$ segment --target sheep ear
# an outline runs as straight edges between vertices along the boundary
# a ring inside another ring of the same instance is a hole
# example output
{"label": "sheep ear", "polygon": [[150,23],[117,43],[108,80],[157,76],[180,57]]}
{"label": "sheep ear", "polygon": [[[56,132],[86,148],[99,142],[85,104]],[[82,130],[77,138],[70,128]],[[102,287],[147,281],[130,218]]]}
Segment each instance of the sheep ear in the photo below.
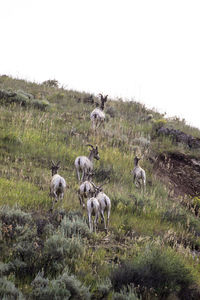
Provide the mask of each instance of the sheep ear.
{"label": "sheep ear", "polygon": [[61,162],[61,161],[59,161],[56,166],[59,167],[61,166],[59,166]]}

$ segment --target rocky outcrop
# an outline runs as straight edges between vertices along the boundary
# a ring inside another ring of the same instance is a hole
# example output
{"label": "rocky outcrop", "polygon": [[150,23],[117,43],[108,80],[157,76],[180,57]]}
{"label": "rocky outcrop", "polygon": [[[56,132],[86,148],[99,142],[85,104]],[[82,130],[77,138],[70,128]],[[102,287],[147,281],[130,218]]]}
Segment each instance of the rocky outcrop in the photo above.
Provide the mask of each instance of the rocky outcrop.
{"label": "rocky outcrop", "polygon": [[179,143],[179,142],[184,144],[188,146],[191,149],[195,149],[200,148],[200,139],[198,138],[196,138],[191,135],[189,135],[179,130],[162,127],[158,129],[157,132],[158,135],[171,136],[174,142]]}

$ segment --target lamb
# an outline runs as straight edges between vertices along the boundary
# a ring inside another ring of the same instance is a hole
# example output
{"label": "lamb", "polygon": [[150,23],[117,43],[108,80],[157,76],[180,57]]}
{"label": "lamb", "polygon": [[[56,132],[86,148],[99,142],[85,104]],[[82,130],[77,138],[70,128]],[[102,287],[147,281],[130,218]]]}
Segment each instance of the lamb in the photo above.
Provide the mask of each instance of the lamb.
{"label": "lamb", "polygon": [[80,186],[78,190],[78,195],[80,203],[80,206],[81,204],[84,209],[85,207],[84,198],[88,198],[93,196],[94,192],[95,192],[94,187],[91,182],[92,178],[92,177],[94,174],[93,172],[89,172],[91,173],[87,174],[87,180],[83,182]]}
{"label": "lamb", "polygon": [[91,233],[93,230],[93,226],[92,215],[94,215],[95,216],[94,221],[94,232],[96,233],[97,224],[99,215],[99,211],[100,207],[99,202],[97,199],[98,198],[93,197],[87,200],[87,208],[88,218],[89,226]]}
{"label": "lamb", "polygon": [[56,200],[52,202],[54,206],[54,202],[57,202],[59,198],[60,199],[63,199],[64,195],[64,192],[67,186],[66,183],[65,179],[58,174],[57,175],[58,170],[60,167],[60,160],[56,165],[52,160],[52,164],[51,168],[52,172],[52,177],[50,187],[50,196],[54,198]]}
{"label": "lamb", "polygon": [[[92,183],[95,189],[95,193],[94,195],[97,200],[98,200],[99,204],[99,211],[102,219],[104,223],[104,228],[107,233],[108,230],[109,222],[111,207],[111,201],[109,197],[103,192],[102,186],[107,183],[107,182],[98,187],[94,185],[93,181]],[[104,216],[104,212],[107,212],[107,223]]]}
{"label": "lamb", "polygon": [[139,165],[139,160],[141,159],[136,156],[134,159],[134,168],[132,172],[133,176],[133,180],[136,186],[140,185],[139,186],[141,189],[141,180],[142,182],[143,191],[145,191],[146,185],[146,175],[145,170],[143,170]]}
{"label": "lamb", "polygon": [[95,131],[105,120],[105,114],[103,110],[104,110],[104,103],[108,101],[107,100],[108,95],[107,94],[104,98],[102,94],[99,94],[101,98],[100,97],[101,103],[101,104],[100,108],[96,108],[91,112],[90,117],[90,118],[92,122],[92,126]]}
{"label": "lamb", "polygon": [[78,179],[80,182],[80,171],[82,171],[82,175],[81,179],[82,183],[85,176],[85,175],[93,170],[93,159],[99,160],[100,158],[98,150],[98,149],[97,145],[96,148],[92,145],[90,144],[86,145],[91,147],[90,152],[90,153],[89,157],[84,156],[80,156],[75,159],[75,166]]}

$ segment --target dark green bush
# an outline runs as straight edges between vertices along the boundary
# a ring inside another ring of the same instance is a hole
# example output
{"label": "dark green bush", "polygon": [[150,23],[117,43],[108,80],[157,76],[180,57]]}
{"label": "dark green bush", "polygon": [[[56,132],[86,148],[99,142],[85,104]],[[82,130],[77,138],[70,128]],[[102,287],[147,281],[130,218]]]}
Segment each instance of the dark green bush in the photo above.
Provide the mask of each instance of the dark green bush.
{"label": "dark green bush", "polygon": [[157,246],[148,247],[131,262],[126,262],[122,265],[113,271],[111,277],[111,281],[115,290],[118,291],[124,286],[126,286],[130,284],[134,284],[136,286],[140,285],[140,292],[142,293],[147,289],[150,291],[152,291],[160,297],[159,300],[163,297],[167,297],[170,293],[174,292],[178,294],[183,291],[189,290],[189,286],[193,283],[193,279],[192,275],[188,269],[183,264],[180,259],[175,252],[170,249],[164,249]]}
{"label": "dark green bush", "polygon": [[43,100],[33,99],[32,101],[31,99],[30,105],[33,106],[33,107],[38,109],[44,111],[50,106],[50,104],[47,100]]}
{"label": "dark green bush", "polygon": [[7,263],[0,262],[0,278],[2,276],[9,275],[10,271],[10,265],[11,264]]}
{"label": "dark green bush", "polygon": [[33,97],[31,94],[23,92],[24,91],[12,92],[4,90],[0,90],[0,103],[3,104],[10,104],[14,103],[25,107],[32,106],[40,110],[46,110],[50,105],[50,104],[47,100],[43,100],[33,99]]}

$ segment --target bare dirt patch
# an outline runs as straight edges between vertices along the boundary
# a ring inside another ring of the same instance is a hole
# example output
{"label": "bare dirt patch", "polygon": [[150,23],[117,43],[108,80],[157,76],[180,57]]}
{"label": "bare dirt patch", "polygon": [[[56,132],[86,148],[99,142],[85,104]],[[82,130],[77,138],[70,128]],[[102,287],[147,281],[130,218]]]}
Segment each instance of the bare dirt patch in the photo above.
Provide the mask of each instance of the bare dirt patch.
{"label": "bare dirt patch", "polygon": [[168,185],[171,190],[173,189],[175,196],[183,196],[188,195],[193,197],[197,196],[198,198],[200,195],[200,158],[197,158],[190,156],[184,154],[179,152],[174,153],[170,153],[166,152],[159,155],[156,160],[154,167],[155,174],[167,185]]}

